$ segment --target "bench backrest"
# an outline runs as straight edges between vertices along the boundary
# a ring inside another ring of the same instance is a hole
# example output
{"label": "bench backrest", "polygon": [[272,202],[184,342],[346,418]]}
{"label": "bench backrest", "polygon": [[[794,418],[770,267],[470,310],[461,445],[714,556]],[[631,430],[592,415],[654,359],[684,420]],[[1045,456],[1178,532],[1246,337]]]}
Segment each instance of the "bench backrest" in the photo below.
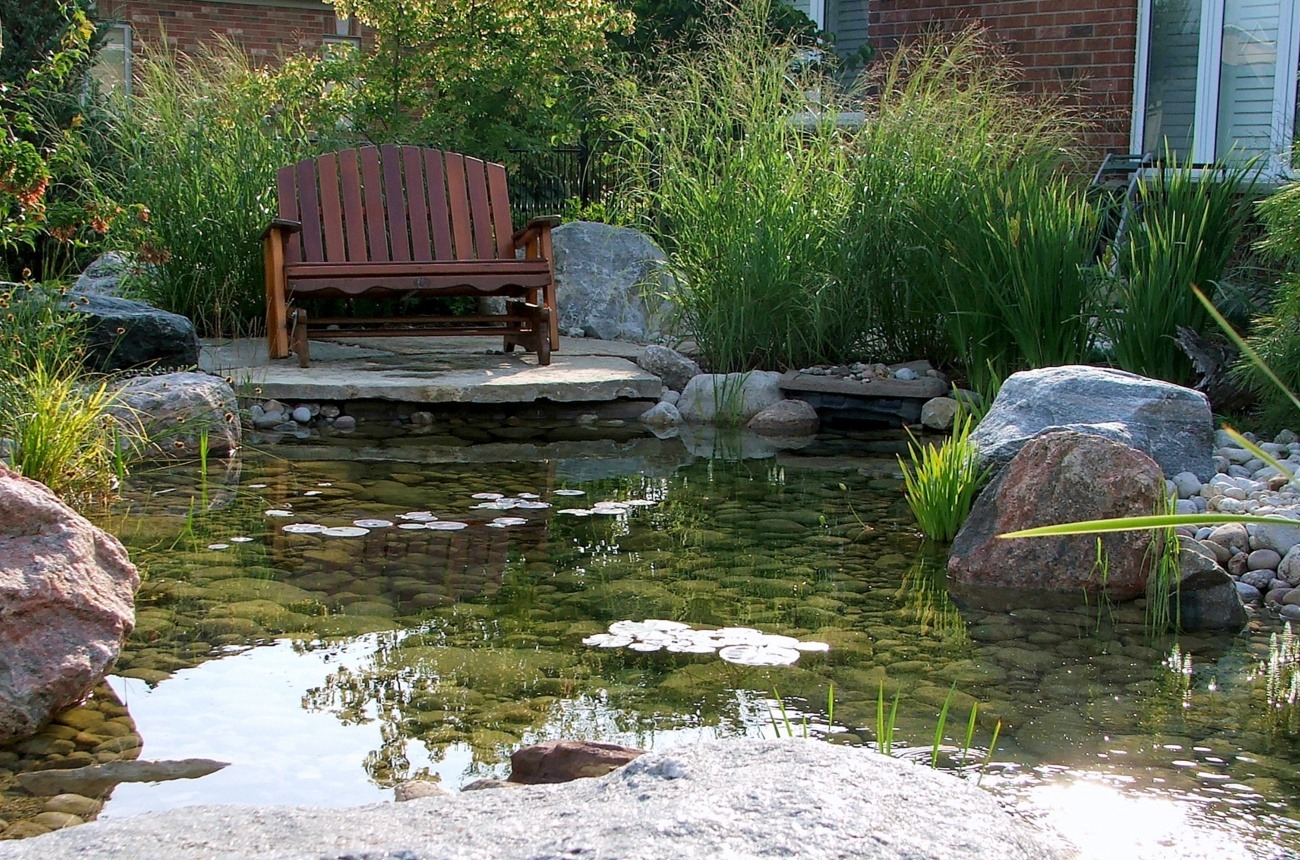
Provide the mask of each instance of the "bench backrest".
{"label": "bench backrest", "polygon": [[502,165],[439,150],[408,146],[384,145],[337,151],[279,169],[277,183],[280,218],[302,222],[302,232],[291,237],[286,252],[286,263],[424,262],[515,258],[505,169]]}

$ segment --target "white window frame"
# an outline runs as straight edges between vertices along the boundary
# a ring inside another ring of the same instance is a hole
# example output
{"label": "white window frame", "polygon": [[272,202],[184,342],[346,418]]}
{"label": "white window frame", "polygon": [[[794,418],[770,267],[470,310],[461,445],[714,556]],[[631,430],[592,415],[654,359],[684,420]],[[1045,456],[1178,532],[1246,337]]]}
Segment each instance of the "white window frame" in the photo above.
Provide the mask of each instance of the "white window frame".
{"label": "white window frame", "polygon": [[123,67],[123,79],[122,94],[128,98],[132,95],[133,85],[133,30],[131,24],[123,21],[111,21],[106,24],[106,29],[118,30],[122,32],[124,58]]}
{"label": "white window frame", "polygon": [[[1300,60],[1300,0],[1279,0],[1278,61],[1275,77],[1271,147],[1267,172],[1278,176],[1291,175],[1292,135],[1296,110],[1297,65]],[[1195,163],[1215,162],[1225,0],[1201,0],[1201,27],[1199,39],[1198,78],[1191,159]],[[1151,0],[1139,0],[1137,22],[1137,48],[1135,56],[1134,93],[1130,141],[1130,152],[1142,152],[1146,114],[1146,85],[1150,60]]]}
{"label": "white window frame", "polygon": [[826,18],[827,0],[809,0],[809,8],[808,17],[812,20],[819,30],[826,31]]}

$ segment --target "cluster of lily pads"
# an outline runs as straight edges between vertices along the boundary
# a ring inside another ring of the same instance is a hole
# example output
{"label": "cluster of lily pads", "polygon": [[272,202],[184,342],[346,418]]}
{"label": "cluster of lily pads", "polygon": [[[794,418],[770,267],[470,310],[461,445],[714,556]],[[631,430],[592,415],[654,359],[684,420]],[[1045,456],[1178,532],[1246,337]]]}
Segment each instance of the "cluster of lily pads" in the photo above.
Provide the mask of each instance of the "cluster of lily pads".
{"label": "cluster of lily pads", "polygon": [[[399,522],[378,518],[365,518],[354,520],[350,526],[328,527],[317,523],[297,522],[284,525],[281,531],[292,534],[317,534],[327,537],[352,538],[365,536],[374,530],[395,527],[407,530],[457,531],[470,527],[468,522],[441,519],[430,511],[409,511],[396,516]],[[481,492],[470,497],[480,503],[470,507],[475,510],[509,511],[514,510],[526,511],[551,509],[552,505],[533,493],[521,493],[511,497],[501,493]],[[656,502],[645,499],[634,499],[625,501],[598,501],[590,508],[562,508],[556,513],[580,517],[596,515],[621,515],[634,508],[653,506]],[[499,516],[484,524],[486,527],[503,529],[528,524],[528,519],[518,516]],[[296,516],[295,512],[286,508],[272,508],[264,512],[268,518],[290,518]],[[576,497],[585,495],[585,491],[576,489],[556,489],[552,494],[561,497]],[[229,544],[213,544],[208,549],[226,549]],[[321,495],[321,490],[311,490],[303,494],[307,496]],[[266,487],[263,483],[249,487]]]}
{"label": "cluster of lily pads", "polygon": [[683,622],[655,619],[641,621],[624,620],[611,623],[607,633],[594,634],[583,639],[583,645],[609,649],[625,648],[640,652],[662,651],[684,654],[715,654],[726,662],[744,666],[778,666],[793,665],[804,652],[826,652],[830,650],[828,643],[813,641],[802,641],[793,637],[766,633],[749,627],[727,627],[715,629],[696,629]]}

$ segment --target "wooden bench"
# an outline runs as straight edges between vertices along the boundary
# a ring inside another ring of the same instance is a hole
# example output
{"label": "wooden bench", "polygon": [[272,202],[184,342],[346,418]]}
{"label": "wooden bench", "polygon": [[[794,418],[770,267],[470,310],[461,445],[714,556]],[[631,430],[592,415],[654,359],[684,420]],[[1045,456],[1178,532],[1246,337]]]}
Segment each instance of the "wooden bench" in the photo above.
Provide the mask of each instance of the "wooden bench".
{"label": "wooden bench", "polygon": [[518,346],[537,354],[540,365],[549,365],[551,350],[558,348],[558,320],[552,259],[551,231],[559,218],[534,218],[521,231],[513,232],[504,166],[436,149],[389,145],[330,152],[277,171],[279,217],[263,232],[269,357],[286,358],[293,347],[303,368],[309,364],[307,300],[390,297],[501,297],[507,299],[505,312],[467,315],[365,317],[353,315],[309,319],[312,326],[328,328],[328,336],[501,335],[507,352]]}

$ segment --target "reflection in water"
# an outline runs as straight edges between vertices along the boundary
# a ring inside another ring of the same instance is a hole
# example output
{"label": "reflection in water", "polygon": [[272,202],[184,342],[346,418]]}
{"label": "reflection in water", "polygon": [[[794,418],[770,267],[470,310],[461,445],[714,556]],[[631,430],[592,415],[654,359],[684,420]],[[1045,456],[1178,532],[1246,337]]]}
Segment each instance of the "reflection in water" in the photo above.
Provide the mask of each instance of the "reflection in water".
{"label": "reflection in water", "polygon": [[[125,538],[149,572],[138,602],[139,627],[119,665],[150,755],[240,756],[231,770],[186,787],[188,801],[358,803],[407,778],[428,773],[451,785],[502,772],[508,753],[521,744],[556,737],[584,737],[658,748],[715,736],[785,734],[782,719],[843,744],[874,744],[877,698],[899,696],[896,749],[928,754],[939,708],[952,696],[945,753],[961,747],[969,713],[979,703],[970,761],[980,761],[998,722],[1002,732],[983,784],[1032,800],[1065,778],[1182,809],[1191,832],[1239,842],[1251,856],[1271,857],[1270,843],[1300,844],[1287,822],[1299,793],[1297,729],[1267,705],[1267,629],[1251,639],[1191,634],[1177,643],[1193,659],[1190,672],[1165,664],[1175,641],[1149,641],[1138,605],[1017,607],[1013,611],[959,610],[947,596],[941,557],[926,557],[891,478],[807,468],[816,459],[802,452],[799,467],[775,462],[697,462],[666,477],[603,477],[578,483],[557,478],[571,470],[550,461],[485,465],[247,461],[234,500],[210,513],[174,475],[137,483]],[[586,649],[580,642],[621,619],[665,618],[701,628],[743,626],[831,645],[787,668],[740,667],[707,656]],[[357,540],[282,533],[286,521],[340,525],[421,510],[471,524],[460,532],[377,529]],[[536,493],[553,508],[517,511],[527,524],[501,529],[485,527],[499,512],[472,508],[481,492]],[[604,500],[649,499],[657,504],[612,515],[566,516],[561,488],[583,489],[582,507]],[[136,788],[130,799],[115,796],[110,814],[170,801]],[[835,727],[826,726],[828,690],[835,688]],[[292,519],[267,518],[267,509],[290,510]],[[787,714],[772,720],[778,694]]]}

